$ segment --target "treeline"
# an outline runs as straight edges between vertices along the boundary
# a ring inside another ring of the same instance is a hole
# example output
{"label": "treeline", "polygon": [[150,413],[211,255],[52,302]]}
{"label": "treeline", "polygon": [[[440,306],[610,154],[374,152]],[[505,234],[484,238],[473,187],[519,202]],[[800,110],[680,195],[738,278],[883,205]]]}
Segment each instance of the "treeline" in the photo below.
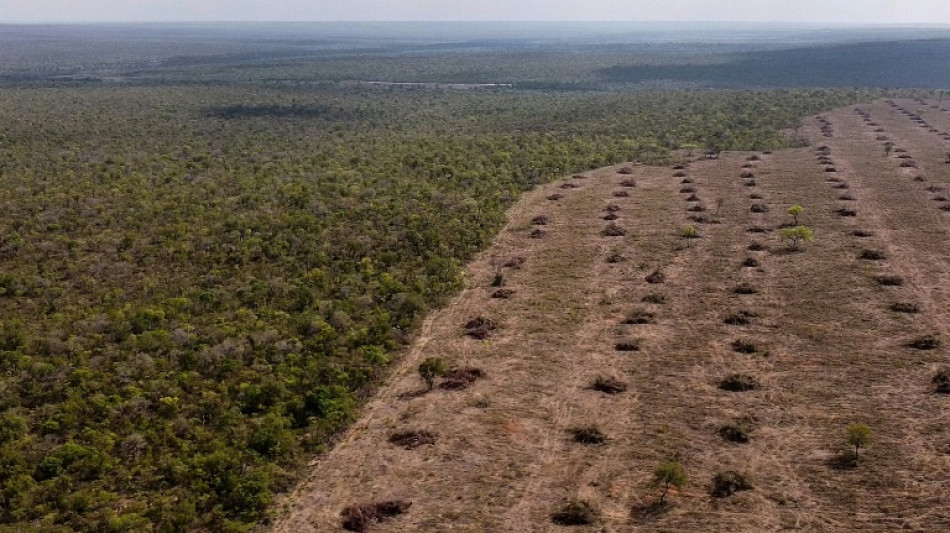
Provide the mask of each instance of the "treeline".
{"label": "treeline", "polygon": [[460,269],[503,226],[505,209],[526,189],[563,174],[632,159],[662,163],[675,148],[774,149],[796,142],[782,133],[804,115],[877,96],[869,92],[801,91],[638,94],[555,94],[366,90],[235,88],[98,88],[0,90],[0,465],[0,531],[243,531],[266,519],[275,494],[292,487],[306,459],[322,451],[354,417],[360,401],[412,335],[422,314],[461,287]]}

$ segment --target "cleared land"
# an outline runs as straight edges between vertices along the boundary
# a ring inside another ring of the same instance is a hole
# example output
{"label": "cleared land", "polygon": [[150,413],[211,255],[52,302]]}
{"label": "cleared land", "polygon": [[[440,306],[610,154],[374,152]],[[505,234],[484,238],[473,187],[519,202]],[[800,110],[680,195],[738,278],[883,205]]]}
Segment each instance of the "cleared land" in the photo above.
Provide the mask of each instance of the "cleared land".
{"label": "cleared land", "polygon": [[[404,514],[370,528],[374,531],[557,531],[551,516],[566,500],[587,500],[599,514],[595,524],[575,531],[761,531],[950,530],[950,396],[935,394],[931,379],[948,361],[946,346],[950,324],[950,212],[942,210],[950,191],[949,102],[898,100],[841,109],[807,120],[801,132],[813,141],[810,147],[771,154],[730,152],[715,159],[691,158],[685,169],[633,166],[627,175],[614,166],[557,182],[528,193],[509,214],[509,225],[468,270],[468,286],[449,306],[431,315],[414,347],[339,445],[314,463],[310,477],[286,503],[287,512],[274,529],[280,532],[339,531],[346,506],[390,500],[413,502]],[[436,388],[427,394],[415,370],[421,360],[438,355],[454,368],[479,368],[485,375],[462,389]],[[667,458],[680,461],[691,483],[668,497],[670,504],[657,509],[660,490],[649,487],[654,469]],[[816,240],[791,253],[778,235],[793,203],[805,207],[800,221],[815,230]],[[854,421],[869,424],[876,436],[856,467],[841,460],[845,428]],[[710,494],[713,476],[731,470],[747,475],[753,488],[722,499]],[[429,431],[435,442],[410,449],[390,442],[392,435],[409,431]],[[466,336],[462,326],[479,316],[498,325],[484,341]],[[723,391],[720,381],[735,373],[753,377],[759,388],[743,392]],[[599,427],[607,441],[596,446],[574,442],[572,428]],[[721,427],[739,421],[748,430],[749,442],[735,443],[721,437]],[[625,384],[627,389],[611,395],[591,388],[599,376]],[[621,235],[605,236],[607,206],[614,204]],[[914,349],[909,344],[931,335],[944,343],[932,349]],[[508,298],[493,298],[495,273],[500,268]],[[700,238],[683,239],[682,228],[696,226]],[[920,312],[895,312],[897,303]],[[658,270],[662,283],[645,279]]]}

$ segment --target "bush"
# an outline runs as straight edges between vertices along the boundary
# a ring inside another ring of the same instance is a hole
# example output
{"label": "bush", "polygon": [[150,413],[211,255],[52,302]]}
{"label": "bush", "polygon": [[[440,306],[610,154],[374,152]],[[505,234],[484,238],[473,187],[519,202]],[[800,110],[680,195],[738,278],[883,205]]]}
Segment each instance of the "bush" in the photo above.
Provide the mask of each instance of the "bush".
{"label": "bush", "polygon": [[734,290],[734,294],[747,295],[753,295],[759,293],[758,289],[753,286],[749,284],[744,282],[737,286]]}
{"label": "bush", "polygon": [[432,445],[436,443],[435,435],[428,431],[406,431],[392,434],[389,438],[389,442],[395,445],[411,450],[424,445]]}
{"label": "bush", "polygon": [[666,304],[666,299],[665,295],[657,293],[648,293],[641,298],[641,301],[646,303],[661,304]]}
{"label": "bush", "polygon": [[567,502],[551,515],[551,519],[555,524],[565,526],[590,525],[596,523],[599,517],[597,510],[588,502],[581,500],[572,500]]}
{"label": "bush", "polygon": [[485,373],[481,369],[469,367],[467,368],[457,368],[445,373],[443,382],[438,386],[442,389],[447,390],[460,390],[468,388],[478,380],[485,377]]}
{"label": "bush", "polygon": [[640,351],[639,342],[631,339],[618,342],[615,346],[615,351],[627,351],[625,352],[634,351]]}
{"label": "bush", "polygon": [[713,483],[711,493],[714,497],[721,498],[729,497],[737,492],[752,490],[753,486],[750,480],[744,475],[736,471],[727,471],[717,474],[713,479]]}
{"label": "bush", "polygon": [[577,427],[570,430],[573,440],[578,443],[588,445],[597,445],[604,444],[607,439],[605,434],[600,429],[595,426],[586,426],[582,427]]}
{"label": "bush", "polygon": [[361,533],[367,531],[370,526],[380,523],[406,512],[412,504],[411,502],[399,501],[386,501],[377,503],[350,506],[346,508],[341,512],[342,522],[342,527],[346,530]]}
{"label": "bush", "polygon": [[732,349],[736,352],[746,354],[753,354],[758,351],[756,345],[750,342],[738,339],[731,343]]}
{"label": "bush", "polygon": [[638,310],[629,313],[623,321],[622,323],[628,325],[642,325],[655,323],[655,314],[647,311]]}
{"label": "bush", "polygon": [[943,368],[936,373],[932,380],[936,393],[946,394],[950,394],[950,368]]}
{"label": "bush", "polygon": [[718,430],[718,434],[726,441],[737,443],[746,443],[750,440],[751,426],[750,422],[746,419],[742,419],[732,423],[724,425]]}
{"label": "bush", "polygon": [[440,357],[428,357],[419,364],[417,371],[420,377],[424,382],[428,390],[432,390],[435,378],[443,375],[447,369],[444,360]]}
{"label": "bush", "polygon": [[627,390],[627,384],[613,378],[598,376],[591,386],[592,389],[601,392],[608,394],[616,394],[624,392]]}
{"label": "bush", "polygon": [[754,377],[744,374],[733,374],[723,379],[719,384],[719,388],[725,391],[734,392],[744,392],[758,389],[760,385]]}
{"label": "bush", "polygon": [[743,310],[732,314],[728,316],[724,319],[724,323],[728,325],[747,325],[751,323],[751,319],[757,316],[755,313]]}
{"label": "bush", "polygon": [[915,314],[920,312],[919,306],[915,304],[906,302],[895,302],[890,306],[890,310],[902,313]]}
{"label": "bush", "polygon": [[907,346],[914,349],[926,351],[927,350],[933,350],[939,347],[941,343],[937,337],[933,335],[929,335],[915,339],[907,344]]}
{"label": "bush", "polygon": [[625,230],[615,223],[611,221],[602,232],[602,235],[614,237],[619,236],[623,236],[626,234]]}
{"label": "bush", "polygon": [[759,261],[755,259],[750,257],[745,259],[742,264],[743,267],[754,268],[758,267],[760,266]]}
{"label": "bush", "polygon": [[658,269],[652,272],[651,274],[647,275],[645,279],[648,283],[653,284],[661,284],[665,282],[665,275]]}
{"label": "bush", "polygon": [[878,283],[883,286],[901,286],[904,284],[904,280],[902,277],[898,276],[882,275],[875,278]]}

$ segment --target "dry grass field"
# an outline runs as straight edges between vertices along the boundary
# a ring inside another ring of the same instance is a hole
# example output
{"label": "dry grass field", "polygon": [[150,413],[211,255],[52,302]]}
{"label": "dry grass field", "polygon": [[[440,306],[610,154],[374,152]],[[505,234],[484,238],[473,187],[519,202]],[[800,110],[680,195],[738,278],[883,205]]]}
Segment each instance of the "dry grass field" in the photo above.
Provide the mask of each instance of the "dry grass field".
{"label": "dry grass field", "polygon": [[[681,168],[637,166],[604,168],[529,192],[509,214],[509,223],[490,248],[467,268],[468,286],[450,305],[430,315],[417,342],[337,447],[313,463],[311,475],[288,500],[274,530],[283,533],[342,531],[341,512],[349,506],[396,500],[412,503],[403,513],[366,529],[383,532],[531,532],[565,530],[551,518],[569,500],[588,502],[594,523],[566,529],[576,531],[950,531],[950,395],[935,393],[932,378],[950,362],[950,210],[950,139],[950,102],[898,100],[845,108],[805,120],[801,133],[813,141],[811,147],[774,153],[723,153],[716,159],[689,157]],[[442,357],[450,369],[480,369],[479,379],[439,379],[427,393],[416,368],[427,357]],[[661,490],[650,485],[654,470],[665,460],[679,461],[690,482],[657,506]],[[793,252],[779,234],[794,203],[804,208],[799,221],[814,230],[815,239]],[[846,459],[845,429],[856,421],[869,425],[875,436],[856,464]],[[745,476],[752,488],[722,498],[712,494],[713,477],[731,471]],[[481,316],[497,326],[481,340],[465,335],[464,324]],[[738,373],[753,378],[755,389],[737,392],[722,389],[723,380]],[[392,435],[414,430],[433,442],[415,447],[390,443]],[[577,442],[573,429],[598,429],[606,439],[598,444]],[[724,439],[722,428],[732,424],[747,432],[747,443]],[[619,235],[606,235],[608,207],[614,210]],[[509,294],[500,299],[492,285],[499,270]],[[698,238],[683,238],[687,225],[698,229]]]}

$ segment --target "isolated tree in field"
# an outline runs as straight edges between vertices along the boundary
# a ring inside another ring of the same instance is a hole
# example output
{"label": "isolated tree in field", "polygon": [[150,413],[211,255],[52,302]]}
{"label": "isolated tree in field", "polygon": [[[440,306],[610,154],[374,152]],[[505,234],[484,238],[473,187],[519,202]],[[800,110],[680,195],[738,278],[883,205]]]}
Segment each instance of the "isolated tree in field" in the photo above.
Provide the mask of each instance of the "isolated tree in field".
{"label": "isolated tree in field", "polygon": [[446,367],[443,359],[439,357],[429,357],[419,364],[418,371],[419,375],[426,385],[428,390],[432,390],[434,386],[434,382],[435,378],[443,375],[446,371]]}
{"label": "isolated tree in field", "polygon": [[804,212],[804,208],[800,205],[796,204],[791,206],[787,210],[788,214],[793,217],[793,222],[795,226],[799,226],[799,216]]}
{"label": "isolated tree in field", "polygon": [[873,440],[873,432],[871,428],[865,424],[861,423],[855,423],[848,426],[846,432],[846,443],[854,447],[854,462],[858,461],[860,448],[868,446]]}
{"label": "isolated tree in field", "polygon": [[888,156],[893,151],[894,147],[894,143],[890,141],[887,141],[884,146],[885,150],[885,155]]}
{"label": "isolated tree in field", "polygon": [[782,239],[790,241],[790,248],[793,250],[798,250],[801,243],[804,242],[812,242],[814,239],[814,232],[806,226],[798,225],[798,226],[787,228],[783,228],[780,233]]}
{"label": "isolated tree in field", "polygon": [[676,461],[665,461],[658,466],[655,471],[651,486],[656,487],[662,487],[663,491],[659,502],[661,505],[665,503],[665,499],[672,487],[680,489],[686,486],[688,479],[684,472],[680,463]]}

